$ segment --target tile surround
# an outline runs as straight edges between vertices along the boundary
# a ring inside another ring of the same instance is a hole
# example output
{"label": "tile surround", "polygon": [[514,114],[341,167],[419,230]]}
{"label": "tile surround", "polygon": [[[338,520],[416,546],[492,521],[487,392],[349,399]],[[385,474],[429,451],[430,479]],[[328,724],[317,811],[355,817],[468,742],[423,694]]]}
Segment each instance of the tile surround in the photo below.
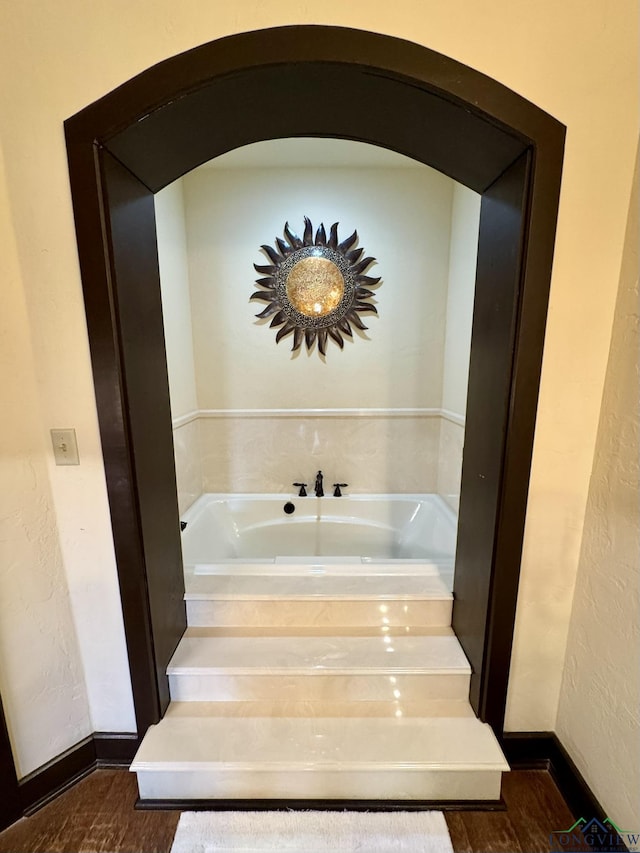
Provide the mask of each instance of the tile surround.
{"label": "tile surround", "polygon": [[464,437],[464,420],[456,421],[446,416],[441,418],[440,427],[438,461],[437,484],[436,491],[449,505],[457,513],[459,509]]}
{"label": "tile surround", "polygon": [[203,481],[199,433],[199,425],[196,417],[183,422],[173,429],[174,452],[179,514],[183,514],[203,492]]}
{"label": "tile surround", "polygon": [[182,514],[202,492],[239,493],[290,493],[293,481],[310,481],[318,469],[323,469],[328,484],[335,481],[348,482],[351,493],[440,493],[456,511],[458,504],[464,428],[461,416],[438,409],[389,409],[385,410],[316,410],[196,411],[174,420],[174,441],[179,509]]}
{"label": "tile surround", "polygon": [[322,469],[329,483],[346,482],[353,493],[418,493],[434,491],[437,484],[437,458],[440,426],[437,418],[398,417],[338,417],[332,418],[303,417],[297,418],[202,418],[200,422],[204,490],[208,492],[291,492],[293,481],[310,482],[318,469]]}

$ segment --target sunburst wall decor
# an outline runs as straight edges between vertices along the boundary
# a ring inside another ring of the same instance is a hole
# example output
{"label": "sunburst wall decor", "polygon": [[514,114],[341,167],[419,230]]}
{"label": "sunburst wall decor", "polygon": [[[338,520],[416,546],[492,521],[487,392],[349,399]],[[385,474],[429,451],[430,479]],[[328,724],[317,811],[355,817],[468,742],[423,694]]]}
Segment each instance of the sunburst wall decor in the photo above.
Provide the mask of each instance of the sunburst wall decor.
{"label": "sunburst wall decor", "polygon": [[354,247],[358,240],[357,231],[340,243],[338,237],[338,222],[331,226],[328,238],[323,224],[319,226],[314,236],[312,222],[306,216],[304,232],[302,239],[290,230],[287,222],[284,227],[284,239],[276,238],[276,247],[265,245],[261,247],[272,263],[268,265],[254,264],[255,270],[263,276],[255,281],[261,289],[253,293],[250,298],[268,303],[266,308],[255,316],[262,319],[272,316],[270,328],[278,327],[276,342],[293,332],[292,352],[298,350],[304,340],[309,351],[317,340],[318,351],[325,356],[328,338],[332,339],[342,350],[345,336],[353,338],[352,325],[361,330],[367,330],[359,314],[366,312],[378,313],[376,307],[368,301],[376,294],[369,288],[377,285],[381,280],[364,274],[375,259],[371,257],[362,258],[365,250]]}

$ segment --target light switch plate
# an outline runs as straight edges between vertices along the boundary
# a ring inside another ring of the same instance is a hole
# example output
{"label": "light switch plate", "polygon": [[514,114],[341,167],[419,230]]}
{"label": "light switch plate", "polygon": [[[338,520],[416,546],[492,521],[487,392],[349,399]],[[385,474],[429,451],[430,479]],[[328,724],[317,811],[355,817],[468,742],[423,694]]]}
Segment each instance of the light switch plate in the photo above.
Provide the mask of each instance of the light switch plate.
{"label": "light switch plate", "polygon": [[50,430],[56,465],[79,465],[79,457],[77,445],[75,429],[54,429]]}

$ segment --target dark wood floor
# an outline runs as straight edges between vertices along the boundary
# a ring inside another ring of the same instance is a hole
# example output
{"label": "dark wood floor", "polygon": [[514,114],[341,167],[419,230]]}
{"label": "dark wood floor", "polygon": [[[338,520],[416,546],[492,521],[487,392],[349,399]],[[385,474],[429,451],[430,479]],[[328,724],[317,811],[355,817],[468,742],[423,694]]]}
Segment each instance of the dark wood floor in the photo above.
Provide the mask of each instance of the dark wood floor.
{"label": "dark wood floor", "polygon": [[[179,816],[175,811],[135,811],[134,806],[137,795],[135,776],[125,770],[106,770],[97,770],[31,817],[22,819],[0,835],[0,853],[169,853]],[[462,811],[445,813],[455,853],[548,853],[550,849],[550,832],[571,827],[573,817],[548,772],[543,769],[506,773],[503,782],[503,797],[508,810],[499,812]]]}

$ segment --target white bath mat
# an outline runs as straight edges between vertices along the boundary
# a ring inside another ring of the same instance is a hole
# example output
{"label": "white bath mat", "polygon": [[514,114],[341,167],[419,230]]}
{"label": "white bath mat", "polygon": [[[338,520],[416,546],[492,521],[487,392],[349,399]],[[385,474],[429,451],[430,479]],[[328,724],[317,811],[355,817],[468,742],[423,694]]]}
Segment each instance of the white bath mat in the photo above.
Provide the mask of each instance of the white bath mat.
{"label": "white bath mat", "polygon": [[274,811],[185,812],[181,816],[170,853],[220,853],[226,851],[237,853],[268,853],[272,851],[295,851],[299,853],[454,853],[444,816],[441,812],[392,812]]}

